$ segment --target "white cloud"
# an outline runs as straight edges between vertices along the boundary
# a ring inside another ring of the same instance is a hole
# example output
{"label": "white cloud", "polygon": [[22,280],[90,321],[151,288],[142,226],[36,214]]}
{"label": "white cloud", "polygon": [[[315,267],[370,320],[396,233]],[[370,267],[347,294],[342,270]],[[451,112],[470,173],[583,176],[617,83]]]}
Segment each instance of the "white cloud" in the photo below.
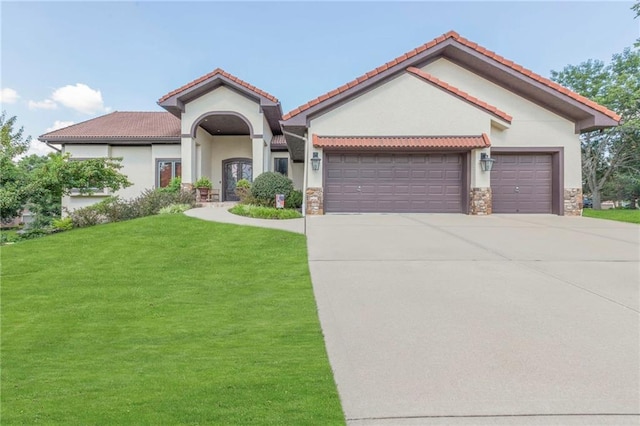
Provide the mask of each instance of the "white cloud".
{"label": "white cloud", "polygon": [[42,101],[35,101],[29,100],[28,105],[29,109],[35,110],[38,109],[49,109],[47,110],[57,109],[57,104],[53,101],[49,99],[46,99]]}
{"label": "white cloud", "polygon": [[68,85],[57,89],[53,92],[52,97],[53,100],[67,107],[88,115],[106,111],[100,90],[95,90],[86,85],[78,82],[76,85]]}
{"label": "white cloud", "polygon": [[23,155],[27,156],[31,155],[36,154],[40,156],[46,155],[55,151],[46,144],[35,139],[33,139],[30,144],[29,150]]}
{"label": "white cloud", "polygon": [[53,125],[53,126],[46,129],[44,133],[48,133],[59,129],[61,129],[72,125],[76,123],[72,121],[64,121],[56,120]]}
{"label": "white cloud", "polygon": [[6,103],[8,104],[15,103],[20,96],[18,94],[14,89],[8,88],[4,88],[0,89],[0,103]]}

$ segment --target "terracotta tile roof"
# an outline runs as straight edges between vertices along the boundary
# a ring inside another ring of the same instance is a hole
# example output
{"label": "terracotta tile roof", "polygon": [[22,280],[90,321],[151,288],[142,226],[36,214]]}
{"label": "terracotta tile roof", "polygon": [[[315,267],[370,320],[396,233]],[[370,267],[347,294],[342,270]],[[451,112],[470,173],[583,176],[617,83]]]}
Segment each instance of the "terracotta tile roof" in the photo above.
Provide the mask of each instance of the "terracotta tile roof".
{"label": "terracotta tile roof", "polygon": [[221,75],[253,92],[262,96],[276,103],[279,102],[277,98],[270,94],[230,74],[219,68],[179,88],[168,93],[160,98],[158,102],[162,102],[173,96],[201,83],[217,75]]}
{"label": "terracotta tile roof", "polygon": [[499,117],[508,122],[511,123],[513,117],[498,108],[478,99],[459,89],[415,67],[410,67],[406,70],[446,90],[461,98],[470,102],[492,114]]}
{"label": "terracotta tile roof", "polygon": [[620,121],[620,116],[607,108],[594,102],[589,99],[574,92],[517,64],[462,37],[454,31],[450,31],[424,44],[349,82],[342,86],[319,97],[289,112],[283,116],[283,120],[287,120],[312,107],[327,99],[331,98],[379,74],[384,71],[409,59],[428,49],[432,48],[448,39],[452,39],[520,73],[600,112],[617,121]]}
{"label": "terracotta tile roof", "polygon": [[270,144],[274,147],[286,147],[287,145],[286,140],[284,135],[274,135],[271,140]]}
{"label": "terracotta tile roof", "polygon": [[469,149],[490,147],[491,145],[489,138],[485,133],[479,136],[429,136],[423,137],[401,136],[367,137],[323,137],[313,133],[313,146],[320,148],[349,149],[349,148],[368,149],[431,149],[436,148],[449,149],[456,148]]}
{"label": "terracotta tile roof", "polygon": [[55,140],[94,139],[179,139],[181,134],[180,120],[168,112],[115,112],[105,115],[44,134],[38,139],[51,141]]}

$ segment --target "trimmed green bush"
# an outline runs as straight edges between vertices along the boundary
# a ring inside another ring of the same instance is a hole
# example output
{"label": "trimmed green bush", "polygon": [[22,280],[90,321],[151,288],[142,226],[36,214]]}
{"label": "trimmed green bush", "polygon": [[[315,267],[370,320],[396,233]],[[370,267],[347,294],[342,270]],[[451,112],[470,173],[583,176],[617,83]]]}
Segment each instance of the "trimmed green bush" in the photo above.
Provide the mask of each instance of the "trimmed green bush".
{"label": "trimmed green bush", "polygon": [[283,194],[286,198],[293,190],[293,184],[291,180],[282,174],[275,172],[266,172],[256,177],[251,187],[251,194],[256,200],[258,204],[265,206],[275,207],[275,198],[276,194]]}
{"label": "trimmed green bush", "polygon": [[249,204],[255,202],[251,194],[251,182],[245,179],[240,179],[236,184],[235,193],[239,198],[239,202],[243,204]]}
{"label": "trimmed green bush", "polygon": [[174,177],[176,178],[172,178],[168,185],[166,187],[157,189],[160,191],[163,192],[177,193],[181,191],[182,187],[181,177]]}
{"label": "trimmed green bush", "polygon": [[297,209],[301,207],[303,202],[303,196],[302,191],[298,190],[294,190],[286,197],[285,202],[285,208],[292,209]]}
{"label": "trimmed green bush", "polygon": [[271,207],[243,204],[239,204],[228,210],[230,212],[242,216],[264,219],[293,219],[303,217],[298,211],[290,209],[278,209]]}

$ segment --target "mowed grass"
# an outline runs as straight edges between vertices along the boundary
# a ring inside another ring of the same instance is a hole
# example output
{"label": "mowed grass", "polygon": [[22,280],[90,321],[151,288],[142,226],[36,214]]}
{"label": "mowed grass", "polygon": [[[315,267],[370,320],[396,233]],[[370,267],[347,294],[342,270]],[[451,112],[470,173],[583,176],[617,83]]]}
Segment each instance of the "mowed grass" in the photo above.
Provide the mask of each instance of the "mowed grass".
{"label": "mowed grass", "polygon": [[632,223],[636,223],[640,224],[640,209],[630,210],[632,209],[611,209],[605,210],[583,209],[583,216],[587,217],[605,219]]}
{"label": "mowed grass", "polygon": [[279,231],[206,222],[180,215],[164,215],[72,231],[1,248],[2,263],[1,424],[128,424],[145,425],[176,424],[345,424],[323,342],[309,276],[304,236]]}

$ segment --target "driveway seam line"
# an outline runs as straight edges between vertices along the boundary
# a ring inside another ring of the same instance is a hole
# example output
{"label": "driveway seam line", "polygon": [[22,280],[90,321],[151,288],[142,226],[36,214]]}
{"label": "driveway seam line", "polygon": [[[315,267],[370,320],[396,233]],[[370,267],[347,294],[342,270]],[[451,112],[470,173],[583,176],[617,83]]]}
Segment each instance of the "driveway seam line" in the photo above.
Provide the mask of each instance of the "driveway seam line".
{"label": "driveway seam line", "polygon": [[537,268],[535,266],[527,264],[522,261],[516,262],[525,268],[553,278],[559,281],[577,288],[601,298],[609,301],[632,311],[636,313],[640,313],[640,311],[608,297],[600,294],[581,286],[561,277],[554,274],[550,272]]}

